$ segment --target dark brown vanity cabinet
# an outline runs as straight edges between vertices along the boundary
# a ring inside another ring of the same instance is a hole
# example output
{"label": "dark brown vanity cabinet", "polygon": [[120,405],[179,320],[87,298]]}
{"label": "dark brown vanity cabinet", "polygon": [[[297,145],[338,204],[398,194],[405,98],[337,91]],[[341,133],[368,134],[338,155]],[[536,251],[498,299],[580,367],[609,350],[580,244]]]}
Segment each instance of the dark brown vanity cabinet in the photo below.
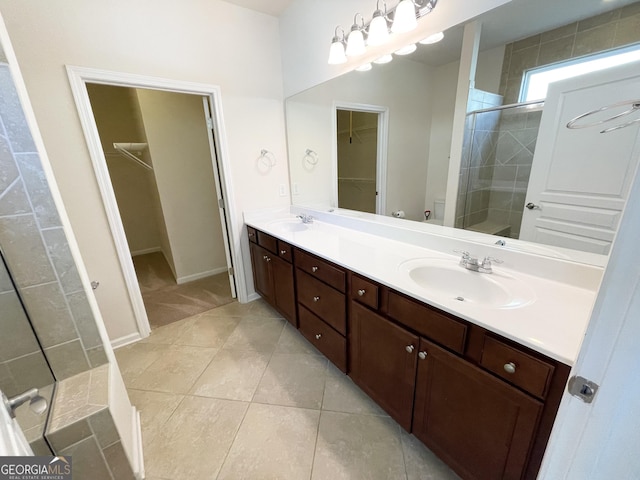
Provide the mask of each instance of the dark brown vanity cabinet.
{"label": "dark brown vanity cabinet", "polygon": [[292,259],[292,248],[289,244],[249,227],[249,232],[251,259],[254,277],[254,285],[258,293],[271,305],[276,308],[292,325],[297,326],[294,278]]}

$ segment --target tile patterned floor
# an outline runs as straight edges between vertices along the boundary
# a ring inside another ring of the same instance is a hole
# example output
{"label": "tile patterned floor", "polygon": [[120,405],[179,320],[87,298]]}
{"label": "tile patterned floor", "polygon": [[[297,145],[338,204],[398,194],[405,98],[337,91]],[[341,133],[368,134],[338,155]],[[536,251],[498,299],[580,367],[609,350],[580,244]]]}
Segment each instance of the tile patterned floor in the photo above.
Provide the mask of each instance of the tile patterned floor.
{"label": "tile patterned floor", "polygon": [[347,377],[338,370],[266,303],[260,300],[247,304],[232,303],[153,330],[150,337],[138,343],[118,349],[116,355],[132,402],[141,411],[146,473],[148,480],[209,479],[290,480],[381,479],[423,480],[458,479],[456,475],[411,435],[407,434]]}

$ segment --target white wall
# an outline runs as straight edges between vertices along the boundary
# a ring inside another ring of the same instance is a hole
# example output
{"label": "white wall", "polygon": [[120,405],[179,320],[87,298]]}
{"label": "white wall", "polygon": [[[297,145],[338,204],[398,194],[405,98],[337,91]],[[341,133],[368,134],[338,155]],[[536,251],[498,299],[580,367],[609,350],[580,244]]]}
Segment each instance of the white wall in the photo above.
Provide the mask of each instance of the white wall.
{"label": "white wall", "polygon": [[[287,205],[290,199],[278,196],[278,185],[288,183],[282,98],[282,79],[278,19],[217,0],[188,0],[177,2],[144,0],[132,1],[67,0],[64,4],[42,0],[23,2],[0,0],[0,8],[13,44],[59,188],[91,279],[100,281],[100,287],[95,293],[111,339],[125,337],[137,331],[129,299],[64,66],[75,65],[219,85],[222,91],[224,125],[232,170],[229,174],[234,186],[234,201],[239,215],[243,209]],[[255,169],[255,160],[263,147],[273,151],[279,162],[268,175],[262,175]],[[253,292],[250,263],[245,261],[248,289]],[[242,217],[230,219],[238,232],[242,227]],[[248,258],[248,244],[243,240],[244,258]],[[234,248],[240,248],[240,239],[235,237]]]}
{"label": "white wall", "polygon": [[[375,48],[369,48],[365,55],[351,59],[347,63],[340,65],[327,65],[329,47],[336,26],[340,24],[347,33],[350,29],[355,12],[361,12],[368,23],[375,8],[375,3],[370,0],[297,0],[280,16],[280,26],[284,76],[284,90],[286,98],[290,96],[354,69],[358,65],[374,60],[384,53],[390,53],[407,44],[415,42],[435,33],[465,22],[491,9],[511,1],[512,0],[451,0],[439,2],[435,10],[419,20],[417,29],[411,32],[394,36],[387,45]],[[398,2],[389,2],[390,7]]]}
{"label": "white wall", "polygon": [[144,89],[136,89],[149,150],[153,163],[153,172],[156,182],[172,255],[174,274],[178,283],[203,277],[226,269],[226,260],[209,141],[202,100],[200,96]]}
{"label": "white wall", "polygon": [[[345,102],[388,107],[389,113],[387,187],[387,199],[384,214],[389,214],[395,210],[404,210],[410,219],[419,220],[423,219],[424,190],[426,182],[427,162],[432,104],[432,94],[438,94],[432,89],[431,76],[432,69],[423,64],[397,58],[392,64],[378,65],[368,72],[355,72],[339,77],[289,99],[287,103],[287,120],[292,182],[297,185],[299,194],[293,196],[294,203],[330,205],[336,200],[332,196],[334,188],[331,183],[331,166],[336,161],[333,149],[332,119],[334,102]],[[319,162],[315,168],[310,168],[303,163],[304,153],[308,147],[318,153]]]}

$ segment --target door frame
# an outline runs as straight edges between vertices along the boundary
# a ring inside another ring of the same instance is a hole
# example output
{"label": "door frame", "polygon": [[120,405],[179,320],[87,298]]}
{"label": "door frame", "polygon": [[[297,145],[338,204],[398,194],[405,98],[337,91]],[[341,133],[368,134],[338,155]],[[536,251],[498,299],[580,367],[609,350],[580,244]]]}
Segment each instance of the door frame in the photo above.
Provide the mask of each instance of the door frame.
{"label": "door frame", "polygon": [[[67,65],[66,69],[75,102],[91,159],[115,246],[138,328],[141,339],[149,335],[150,327],[139,286],[112,184],[86,86],[87,82],[122,87],[158,90],[202,96],[207,98],[212,109],[212,127],[216,151],[211,154],[214,169],[218,168],[220,173],[220,188],[226,215],[221,218],[223,225],[223,236],[226,229],[230,252],[234,275],[239,302],[247,302],[247,297],[240,241],[241,232],[237,230],[231,220],[237,217],[230,174],[231,170],[230,159],[222,112],[221,89],[217,86],[135,74]],[[128,336],[125,343],[132,341]]]}
{"label": "door frame", "polygon": [[377,150],[376,161],[376,214],[385,215],[386,201],[387,165],[388,136],[389,116],[389,108],[382,106],[339,101],[334,101],[332,111],[332,164],[331,171],[332,193],[332,200],[333,206],[338,207],[338,149],[337,120],[337,110],[347,110],[378,114]]}

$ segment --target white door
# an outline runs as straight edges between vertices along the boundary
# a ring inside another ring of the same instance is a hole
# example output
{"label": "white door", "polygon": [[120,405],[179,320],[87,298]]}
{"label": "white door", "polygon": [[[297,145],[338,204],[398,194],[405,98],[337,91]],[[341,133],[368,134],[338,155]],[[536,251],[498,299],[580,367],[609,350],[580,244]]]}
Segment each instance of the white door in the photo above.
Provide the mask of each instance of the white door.
{"label": "white door", "polygon": [[229,277],[231,294],[232,298],[236,298],[237,296],[231,252],[228,230],[228,222],[226,210],[226,204],[223,193],[222,184],[220,178],[220,168],[215,140],[213,136],[214,126],[213,121],[213,117],[211,113],[212,109],[209,103],[209,98],[203,96],[203,104],[207,127],[208,136],[211,152],[218,204],[222,226],[222,232]]}
{"label": "white door", "polygon": [[605,129],[640,117],[640,110],[623,117],[586,128],[568,129],[567,123],[580,115],[622,102],[627,104],[607,109],[582,119],[575,124],[581,126],[601,121],[631,108],[632,103],[640,101],[640,63],[631,64],[573,78],[551,84],[544,107],[524,209],[520,239],[607,255],[614,237],[636,168],[640,146],[640,123],[606,133],[599,133]]}

